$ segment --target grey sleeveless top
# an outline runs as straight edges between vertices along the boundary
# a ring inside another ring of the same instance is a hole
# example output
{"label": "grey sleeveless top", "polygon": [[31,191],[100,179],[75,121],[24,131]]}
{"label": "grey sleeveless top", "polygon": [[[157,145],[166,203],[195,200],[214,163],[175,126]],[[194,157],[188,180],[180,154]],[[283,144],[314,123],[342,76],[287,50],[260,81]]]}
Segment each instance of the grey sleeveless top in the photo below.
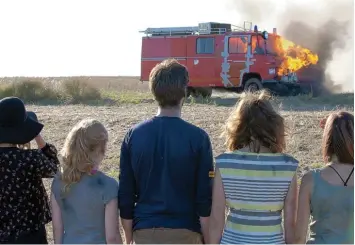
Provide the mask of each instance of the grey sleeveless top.
{"label": "grey sleeveless top", "polygon": [[311,212],[312,220],[310,230],[311,230],[310,239],[307,243],[310,244],[345,244],[347,243],[354,244],[354,234],[353,230],[354,224],[354,186],[337,186],[329,183],[320,176],[320,169],[312,170],[313,180],[313,189],[311,199]]}

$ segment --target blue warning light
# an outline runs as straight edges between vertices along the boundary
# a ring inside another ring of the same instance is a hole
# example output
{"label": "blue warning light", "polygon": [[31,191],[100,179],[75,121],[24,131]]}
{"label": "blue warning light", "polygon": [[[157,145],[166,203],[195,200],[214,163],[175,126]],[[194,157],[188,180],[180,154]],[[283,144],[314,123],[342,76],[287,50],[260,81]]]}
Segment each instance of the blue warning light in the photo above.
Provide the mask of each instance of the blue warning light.
{"label": "blue warning light", "polygon": [[258,32],[258,28],[256,24],[254,27],[254,32]]}

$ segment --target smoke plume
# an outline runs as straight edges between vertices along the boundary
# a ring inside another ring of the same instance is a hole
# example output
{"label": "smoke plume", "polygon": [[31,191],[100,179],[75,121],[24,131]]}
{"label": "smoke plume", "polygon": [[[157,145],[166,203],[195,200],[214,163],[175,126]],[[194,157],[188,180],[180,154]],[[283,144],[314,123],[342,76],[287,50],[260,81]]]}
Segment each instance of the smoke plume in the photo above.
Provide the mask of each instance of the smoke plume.
{"label": "smoke plume", "polygon": [[353,56],[353,24],[354,26],[353,8],[354,0],[317,0],[299,1],[285,0],[281,1],[275,0],[230,0],[230,2],[236,10],[241,20],[251,21],[260,26],[276,27],[280,35],[289,40],[304,47],[309,49],[318,54],[319,60],[317,65],[300,71],[301,75],[307,77],[312,77],[317,84],[323,89],[329,92],[354,91]]}

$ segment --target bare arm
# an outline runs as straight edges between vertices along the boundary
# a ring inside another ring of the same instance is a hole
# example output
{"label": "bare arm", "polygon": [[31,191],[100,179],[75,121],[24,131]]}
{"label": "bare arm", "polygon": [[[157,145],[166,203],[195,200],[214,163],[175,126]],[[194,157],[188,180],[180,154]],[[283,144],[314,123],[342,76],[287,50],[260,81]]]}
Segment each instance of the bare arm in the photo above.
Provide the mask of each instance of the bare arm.
{"label": "bare arm", "polygon": [[38,148],[39,149],[43,149],[41,148],[45,147],[46,143],[41,135],[39,133],[39,135],[35,137],[35,140],[37,144]]}
{"label": "bare arm", "polygon": [[305,244],[307,239],[307,234],[309,225],[310,213],[310,201],[313,185],[313,181],[312,174],[313,173],[309,172],[303,176],[300,188],[299,200],[298,205],[297,219],[295,233],[295,239],[294,243],[297,244]]}
{"label": "bare arm", "polygon": [[216,169],[213,187],[212,202],[212,207],[209,233],[210,237],[209,240],[210,244],[219,244],[223,233],[223,231],[225,224],[225,211],[226,203],[224,190],[220,172],[218,169]]}
{"label": "bare arm", "polygon": [[292,180],[287,194],[284,203],[284,220],[285,238],[285,242],[288,244],[293,244],[294,242],[294,232],[296,223],[297,207],[298,194],[297,179],[297,174],[295,174]]}
{"label": "bare arm", "polygon": [[64,232],[64,230],[62,220],[61,211],[59,206],[57,202],[53,193],[52,191],[51,196],[51,205],[52,219],[53,233],[54,243],[57,244],[62,244],[62,240]]}
{"label": "bare arm", "polygon": [[114,198],[106,204],[105,209],[105,229],[106,243],[109,244],[121,244],[122,242],[120,236],[119,230],[118,209],[118,203],[117,198]]}

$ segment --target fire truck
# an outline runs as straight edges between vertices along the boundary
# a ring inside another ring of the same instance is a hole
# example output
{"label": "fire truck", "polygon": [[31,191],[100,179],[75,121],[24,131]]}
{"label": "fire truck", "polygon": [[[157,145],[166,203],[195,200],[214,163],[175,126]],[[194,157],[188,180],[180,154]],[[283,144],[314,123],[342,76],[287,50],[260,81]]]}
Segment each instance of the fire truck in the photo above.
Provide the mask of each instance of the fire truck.
{"label": "fire truck", "polygon": [[272,34],[265,31],[259,31],[257,26],[253,26],[252,22],[244,22],[244,26],[240,27],[224,23],[208,22],[206,23],[199,23],[198,26],[155,28],[148,28],[141,32],[145,34],[142,38],[141,65],[141,81],[148,81],[150,72],[155,65],[165,59],[170,58],[174,58],[187,67],[189,74],[189,79],[188,96],[199,97],[197,96],[208,97],[212,96],[212,89],[223,89],[231,91],[239,92],[247,90],[254,91],[266,88],[276,93],[296,93],[300,87],[296,73],[289,73],[278,77],[278,69],[283,61],[277,56],[275,48],[275,41],[278,36],[275,27]]}

